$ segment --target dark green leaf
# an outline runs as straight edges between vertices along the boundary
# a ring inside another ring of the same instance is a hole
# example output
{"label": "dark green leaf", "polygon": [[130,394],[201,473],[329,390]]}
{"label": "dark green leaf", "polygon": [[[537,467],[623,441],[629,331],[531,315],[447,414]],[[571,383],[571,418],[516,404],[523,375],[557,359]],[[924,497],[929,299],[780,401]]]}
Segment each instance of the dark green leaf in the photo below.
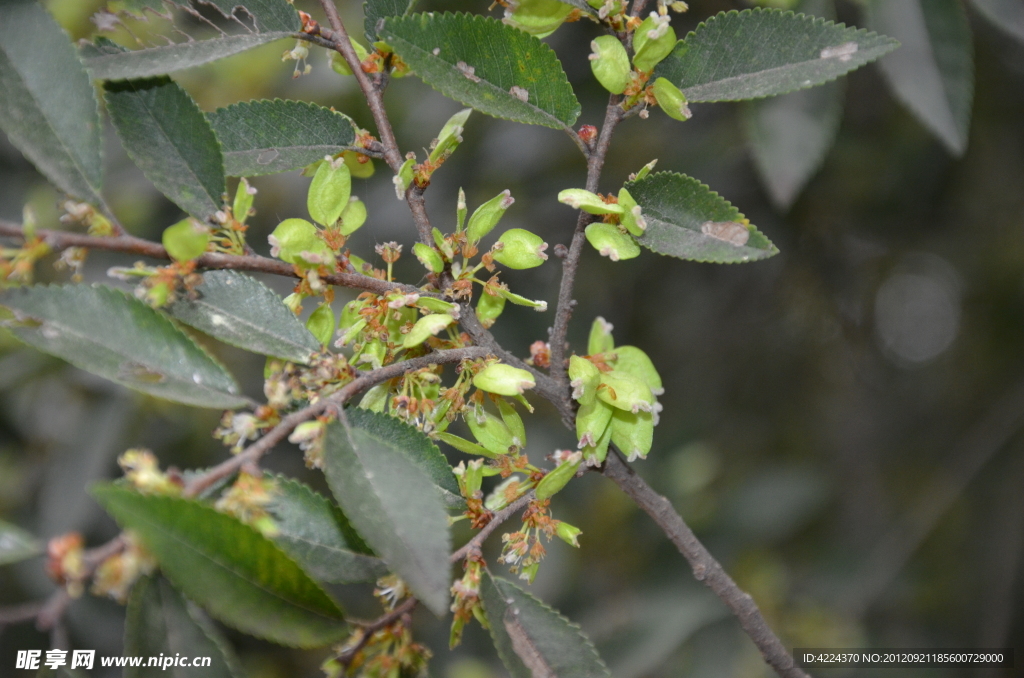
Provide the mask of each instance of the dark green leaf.
{"label": "dark green leaf", "polygon": [[320,350],[320,345],[274,292],[256,279],[237,271],[205,271],[202,284],[195,289],[199,296],[194,300],[181,299],[168,308],[169,313],[182,322],[227,343],[260,354],[278,357],[306,364],[312,354]]}
{"label": "dark green leaf", "polygon": [[264,33],[246,33],[199,41],[193,41],[131,51],[96,50],[94,46],[86,46],[82,51],[82,58],[92,77],[102,80],[116,80],[146,78],[162,75],[216,61],[283,38],[291,36],[290,32],[273,31]]}
{"label": "dark green leaf", "polygon": [[32,0],[7,0],[0,5],[0,126],[12,143],[58,188],[78,198],[97,205],[101,204],[100,190],[102,185],[101,128],[95,91],[67,36],[41,5]]}
{"label": "dark green leaf", "polygon": [[559,129],[573,125],[580,112],[580,106],[553,50],[533,36],[488,17],[446,13],[440,14],[427,13],[386,20],[382,36],[424,81],[445,95],[492,116]]}
{"label": "dark green leaf", "polygon": [[689,102],[732,101],[767,97],[816,86],[835,79],[892,51],[900,44],[888,37],[811,17],[778,10],[758,9],[718,14],[702,23],[682,41],[678,43],[672,53],[655,68],[653,78],[666,77],[683,91]]}
{"label": "dark green leaf", "polygon": [[213,112],[208,117],[215,133],[222,145],[226,173],[230,176],[257,176],[301,168],[328,155],[334,155],[352,146],[355,140],[356,126],[348,116],[308,102],[276,100],[263,100],[239,103]]}
{"label": "dark green leaf", "polygon": [[[835,139],[843,113],[843,85],[839,82],[833,82],[817,88],[794,92],[773,98],[750,102],[744,107],[742,120],[752,148],[755,166],[774,204],[781,209],[788,209],[806,183],[818,169]],[[805,0],[798,7],[802,12],[830,18],[836,14],[832,0]]]}
{"label": "dark green leaf", "polygon": [[109,114],[127,153],[150,181],[165,195],[186,212],[200,220],[209,220],[220,208],[222,195],[226,189],[220,146],[206,118],[192,99],[181,87],[167,77],[147,80],[132,80],[106,84],[106,99]]}
{"label": "dark green leaf", "polygon": [[[695,179],[681,174],[662,172],[649,175],[643,179],[626,184],[626,188],[640,206],[648,225],[645,234],[637,239],[640,244],[658,253],[695,261],[718,263],[736,263],[764,259],[778,253],[777,248],[745,218],[735,207]],[[730,238],[730,229],[737,230],[741,226],[747,229],[746,240]]]}
{"label": "dark green leaf", "polygon": [[43,551],[41,543],[29,533],[16,526],[0,520],[0,566],[21,561],[39,554]]}
{"label": "dark green leaf", "polygon": [[187,596],[225,623],[243,632],[289,646],[316,647],[340,640],[347,633],[340,608],[308,575],[275,544],[251,527],[202,503],[175,497],[142,495],[130,489],[109,484],[94,487],[92,493],[122,527],[134,530],[157,560],[164,575]]}
{"label": "dark green leaf", "polygon": [[512,678],[592,678],[611,675],[590,641],[577,626],[543,603],[507,580],[484,573],[481,584],[481,594],[493,641],[501,659]]}
{"label": "dark green leaf", "polygon": [[402,16],[410,13],[417,0],[367,0],[363,3],[364,17],[364,31],[367,39],[371,44],[378,41],[377,28],[378,23],[384,18]]}
{"label": "dark green leaf", "polygon": [[247,404],[248,400],[238,394],[238,388],[230,374],[163,315],[123,292],[102,286],[69,285],[65,286],[38,286],[10,289],[0,294],[0,303],[29,322],[13,326],[12,331],[18,338],[44,352],[60,357],[78,367],[139,391],[170,400],[203,407],[232,408]]}
{"label": "dark green leaf", "polygon": [[448,562],[451,538],[443,502],[430,478],[407,455],[388,440],[356,426],[345,427],[343,423],[336,422],[328,426],[325,439],[325,473],[332,491],[352,523],[377,554],[407,583],[413,592],[431,611],[441,617],[447,610],[450,566]]}
{"label": "dark green leaf", "polygon": [[211,5],[217,7],[225,17],[235,16],[240,18],[244,21],[249,17],[253,18],[259,31],[264,32],[276,31],[295,32],[301,30],[301,22],[295,7],[286,0],[201,0],[203,5]]}
{"label": "dark green leaf", "polygon": [[438,489],[447,508],[461,510],[465,508],[465,502],[460,493],[457,480],[447,460],[433,441],[422,432],[394,417],[364,409],[355,408],[348,411],[348,420],[351,426],[362,429],[372,436],[382,441],[386,441],[393,447],[403,453],[427,475]]}
{"label": "dark green leaf", "polygon": [[123,678],[236,678],[241,675],[236,658],[226,640],[201,611],[184,599],[165,579],[157,577],[144,577],[134,584],[127,604],[125,622],[124,655],[147,657],[162,655],[172,659],[177,655],[188,657],[205,657],[210,659],[210,665],[203,667],[168,667],[156,666],[124,667]]}
{"label": "dark green leaf", "polygon": [[991,21],[993,25],[1003,30],[1020,41],[1024,43],[1024,5],[1017,0],[973,0],[973,4],[980,13]]}
{"label": "dark green leaf", "polygon": [[873,0],[869,8],[869,24],[872,28],[889,33],[901,41],[901,49],[879,64],[892,92],[954,155],[961,156],[966,149],[973,101],[974,72],[972,37],[966,13],[959,0],[933,0],[923,3],[918,0]]}
{"label": "dark green leaf", "polygon": [[336,583],[372,582],[387,573],[387,568],[366,546],[355,532],[342,512],[327,499],[301,483],[283,476],[273,476],[276,489],[273,503],[267,507],[280,531],[274,540],[308,572],[321,581]]}

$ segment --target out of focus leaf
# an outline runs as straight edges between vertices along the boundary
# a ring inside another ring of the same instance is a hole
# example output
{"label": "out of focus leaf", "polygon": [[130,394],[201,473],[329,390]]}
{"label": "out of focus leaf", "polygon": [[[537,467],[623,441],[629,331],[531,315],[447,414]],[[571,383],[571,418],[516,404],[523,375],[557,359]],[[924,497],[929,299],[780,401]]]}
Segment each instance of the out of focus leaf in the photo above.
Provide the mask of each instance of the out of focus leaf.
{"label": "out of focus leaf", "polygon": [[174,497],[146,495],[116,485],[99,485],[91,492],[122,527],[134,530],[157,560],[164,575],[187,596],[225,623],[243,632],[285,645],[300,647],[316,647],[339,641],[347,632],[340,608],[284,551],[253,528],[200,502]]}
{"label": "out of focus leaf", "polygon": [[1017,0],[972,0],[974,6],[980,13],[991,21],[993,25],[1003,30],[1020,41],[1024,43],[1024,5]]}
{"label": "out of focus leaf", "polygon": [[363,3],[364,17],[364,31],[367,39],[371,44],[379,40],[377,29],[378,23],[384,18],[403,16],[411,12],[417,0],[367,0]]}
{"label": "out of focus leaf", "polygon": [[78,367],[144,393],[200,407],[231,408],[247,404],[230,374],[163,315],[123,292],[102,286],[69,285],[65,286],[38,286],[10,289],[0,294],[0,303],[28,321],[14,325],[11,330],[18,338],[44,352],[64,359]]}
{"label": "out of focus leaf", "polygon": [[145,176],[165,195],[187,213],[202,221],[209,221],[220,208],[222,195],[226,189],[223,161],[219,143],[204,115],[188,94],[170,78],[148,79],[106,83],[106,97],[108,112],[126,151]]}
{"label": "out of focus leaf", "polygon": [[42,545],[34,536],[18,527],[0,520],[0,565],[4,565],[17,562],[40,554],[43,550]]}
{"label": "out of focus leaf", "polygon": [[787,11],[758,9],[721,13],[700,24],[655,68],[652,78],[665,77],[682,90],[689,102],[734,101],[772,96],[819,85],[837,78],[894,50],[899,43],[886,36]]}
{"label": "out of focus leaf", "polygon": [[296,9],[288,0],[201,0],[202,5],[211,5],[217,7],[225,17],[235,16],[242,18],[252,17],[261,32],[275,31],[295,32],[301,29],[301,22]]}
{"label": "out of focus leaf", "polygon": [[211,678],[237,678],[241,675],[236,658],[226,640],[202,612],[184,599],[165,579],[158,577],[144,577],[133,585],[125,613],[124,655],[154,657],[160,655],[172,658],[178,655],[210,658],[210,665],[203,667],[169,667],[156,666],[124,667],[123,678],[185,678],[201,676]]}
{"label": "out of focus leaf", "polygon": [[303,167],[328,155],[335,155],[355,144],[356,126],[348,116],[308,102],[277,100],[262,100],[238,103],[210,113],[208,119],[222,146],[226,175],[231,176],[255,176],[287,171]]}
{"label": "out of focus leaf", "polygon": [[381,560],[375,557],[351,526],[342,512],[327,499],[301,483],[283,476],[276,476],[273,501],[267,508],[280,532],[273,540],[309,573],[321,581],[336,583],[372,582],[387,573],[387,568]]}
{"label": "out of focus leaf", "polygon": [[424,13],[386,20],[381,36],[387,41],[420,78],[443,94],[475,109],[496,117],[561,129],[574,123],[580,112],[580,106],[553,50],[535,37],[492,18],[477,15]]}
{"label": "out of focus leaf", "polygon": [[169,313],[182,322],[227,343],[257,353],[303,363],[308,362],[311,355],[320,349],[320,345],[276,294],[256,279],[238,272],[225,270],[204,272],[202,284],[196,288],[197,299],[181,299],[168,308]]}
{"label": "out of focus leaf", "polygon": [[543,603],[507,580],[484,573],[481,584],[481,594],[490,628],[490,632],[499,656],[512,678],[593,678],[612,675],[590,641],[577,626]]}
{"label": "out of focus leaf", "polygon": [[879,64],[894,95],[956,156],[962,155],[967,145],[973,100],[974,74],[972,36],[966,13],[959,0],[933,0],[923,3],[919,0],[872,0],[868,16],[871,27],[891,34],[901,42],[901,49]]}
{"label": "out of focus leaf", "polygon": [[0,126],[12,143],[58,188],[78,198],[97,205],[101,204],[100,190],[102,185],[101,128],[95,91],[67,36],[43,7],[33,0],[8,0],[0,3]]}

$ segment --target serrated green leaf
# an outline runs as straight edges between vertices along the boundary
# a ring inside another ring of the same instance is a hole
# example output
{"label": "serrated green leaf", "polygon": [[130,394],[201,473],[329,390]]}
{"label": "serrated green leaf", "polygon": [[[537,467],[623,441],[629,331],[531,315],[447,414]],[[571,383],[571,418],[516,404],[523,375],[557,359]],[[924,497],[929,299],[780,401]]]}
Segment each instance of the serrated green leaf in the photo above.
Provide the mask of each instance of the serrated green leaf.
{"label": "serrated green leaf", "polygon": [[1024,42],[1024,5],[1016,0],[972,0],[973,4],[977,10],[997,27],[1014,37],[1019,41]]}
{"label": "serrated green leaf", "polygon": [[[783,211],[790,207],[808,181],[817,171],[834,142],[843,114],[844,85],[840,82],[833,82],[814,89],[794,92],[770,99],[754,101],[744,105],[742,121],[753,152],[754,163],[773,203]],[[803,12],[826,18],[834,17],[835,12],[833,0],[805,0],[797,6]]]}
{"label": "serrated green leaf", "polygon": [[124,653],[128,655],[147,657],[166,656],[170,658],[180,655],[210,658],[210,665],[197,670],[190,667],[173,667],[169,673],[163,666],[125,666],[122,678],[183,678],[201,673],[212,678],[239,678],[242,674],[238,666],[238,661],[226,640],[202,612],[183,598],[165,579],[158,577],[143,577],[134,584],[127,604],[125,620]]}
{"label": "serrated green leaf", "polygon": [[101,128],[95,91],[66,34],[40,4],[31,0],[8,0],[0,5],[0,126],[12,143],[58,188],[78,198],[97,205],[102,204]]}
{"label": "serrated green leaf", "polygon": [[184,90],[169,78],[108,82],[105,87],[108,112],[125,150],[146,177],[165,195],[187,213],[206,222],[220,209],[222,194],[227,190],[220,146],[207,120],[196,104]]}
{"label": "serrated green leaf", "polygon": [[144,495],[123,487],[108,484],[93,487],[92,494],[122,527],[134,530],[159,563],[163,574],[186,595],[223,622],[243,632],[281,644],[298,647],[317,647],[341,640],[347,632],[340,608],[303,570],[276,545],[253,528],[202,503],[175,497]]}
{"label": "serrated green leaf", "polygon": [[202,284],[195,289],[198,295],[195,299],[182,299],[169,306],[168,312],[182,322],[227,343],[257,353],[281,358],[307,364],[312,354],[320,350],[320,345],[293,313],[274,292],[257,280],[238,271],[205,271]]}
{"label": "serrated green leaf", "polygon": [[918,0],[873,0],[869,6],[868,23],[873,29],[887,32],[901,41],[901,49],[879,64],[892,92],[954,155],[959,156],[966,150],[973,101],[974,73],[972,36],[966,13],[959,0],[931,0],[923,4]]}
{"label": "serrated green leaf", "polygon": [[[327,426],[324,445],[325,474],[332,491],[354,526],[374,550],[429,609],[439,616],[445,614],[448,605],[450,534],[444,504],[429,476],[388,438],[381,438],[373,432],[352,425],[347,429],[340,421]],[[358,412],[374,415],[364,410],[348,410],[349,417]]]}
{"label": "serrated green leaf", "polygon": [[367,0],[363,3],[364,19],[364,31],[367,39],[371,44],[378,41],[377,26],[381,20],[390,17],[404,16],[410,13],[416,3],[416,0]]}
{"label": "serrated green leaf", "polygon": [[[778,253],[778,249],[731,204],[697,180],[682,174],[659,172],[626,184],[626,188],[640,206],[647,225],[644,235],[636,240],[642,245],[658,253],[695,261],[717,263],[733,263],[753,261],[770,257]],[[729,240],[730,230],[740,226],[747,230],[745,243],[736,245],[743,238]]]}
{"label": "serrated green leaf", "polygon": [[25,530],[4,521],[0,521],[0,566],[17,562],[30,558],[42,553],[43,549],[41,542]]}
{"label": "serrated green leaf", "polygon": [[295,7],[287,0],[202,0],[202,4],[215,6],[225,17],[238,16],[244,21],[251,17],[255,21],[257,29],[262,32],[277,31],[295,32],[301,29],[301,21]]}
{"label": "serrated green leaf", "polygon": [[655,68],[652,78],[665,77],[682,90],[689,102],[733,101],[773,96],[822,84],[835,79],[894,50],[900,43],[886,36],[787,11],[758,9],[721,13],[702,23],[675,47],[672,53]]}
{"label": "serrated green leaf", "polygon": [[0,303],[31,322],[12,327],[11,331],[20,339],[42,351],[61,358],[78,367],[144,393],[200,407],[233,408],[247,404],[230,374],[163,315],[123,292],[102,286],[70,285],[66,286],[39,286],[10,289],[0,294]]}
{"label": "serrated green leaf", "polygon": [[280,532],[273,540],[309,573],[319,580],[334,583],[372,582],[387,573],[387,568],[381,560],[375,557],[351,526],[342,512],[326,498],[295,480],[279,475],[273,477],[275,488],[273,502],[266,506]]}
{"label": "serrated green leaf", "polygon": [[82,60],[92,77],[101,80],[118,80],[148,78],[167,74],[212,62],[291,36],[292,32],[275,31],[260,33],[247,33],[197,41],[193,41],[131,51],[113,51],[97,49],[89,44],[80,50]]}
{"label": "serrated green leaf", "polygon": [[580,112],[580,106],[553,50],[535,37],[488,17],[446,13],[440,14],[427,13],[386,20],[381,36],[387,41],[420,78],[443,94],[492,116],[559,129],[573,125]]}
{"label": "serrated green leaf", "polygon": [[508,581],[485,572],[481,584],[481,594],[495,647],[511,678],[595,678],[601,676],[610,678],[611,674],[591,642],[577,626],[525,591]]}
{"label": "serrated green leaf", "polygon": [[311,103],[276,99],[242,102],[212,112],[207,117],[222,146],[226,175],[231,176],[256,176],[298,169],[329,155],[334,155],[352,147],[355,141],[356,125],[348,116]]}

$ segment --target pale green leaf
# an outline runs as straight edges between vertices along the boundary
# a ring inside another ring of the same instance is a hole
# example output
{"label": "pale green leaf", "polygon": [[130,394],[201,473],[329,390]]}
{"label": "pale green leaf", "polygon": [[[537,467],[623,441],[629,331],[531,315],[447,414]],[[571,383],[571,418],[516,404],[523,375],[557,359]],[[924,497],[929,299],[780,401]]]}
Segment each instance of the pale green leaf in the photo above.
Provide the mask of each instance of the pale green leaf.
{"label": "pale green leaf", "polygon": [[[440,616],[446,612],[448,604],[450,536],[444,504],[431,478],[388,438],[352,425],[348,429],[341,421],[328,425],[325,440],[325,473],[332,491],[354,526],[373,549],[431,611]],[[349,417],[357,411],[349,410]]]}
{"label": "pale green leaf", "polygon": [[272,503],[266,506],[280,532],[273,540],[308,572],[318,580],[335,583],[371,582],[387,573],[387,568],[381,560],[375,557],[351,526],[342,512],[326,498],[299,482],[283,476],[273,476],[275,487]]}
{"label": "pale green leaf", "polygon": [[481,594],[495,647],[511,678],[596,678],[602,676],[610,678],[611,673],[598,655],[592,643],[577,626],[543,603],[511,582],[485,573],[481,583]]}
{"label": "pale green leaf", "polygon": [[1024,42],[1024,4],[1017,0],[972,0],[974,7],[994,25],[1014,37],[1019,41]]}
{"label": "pale green leaf", "polygon": [[208,119],[222,146],[226,175],[231,176],[256,176],[298,169],[330,155],[335,155],[353,146],[357,129],[354,123],[348,116],[311,103],[278,99],[243,102],[219,109],[209,114]]}
{"label": "pale green leaf", "polygon": [[[700,182],[685,175],[667,172],[660,172],[626,184],[626,188],[640,206],[647,226],[644,236],[637,238],[639,243],[657,253],[695,261],[718,263],[734,263],[758,260],[772,256],[778,252],[777,248],[732,205]],[[741,238],[730,237],[733,231],[740,231],[740,227],[746,229],[746,235]]]}
{"label": "pale green leaf", "polygon": [[221,621],[243,632],[281,644],[299,647],[317,647],[341,640],[347,632],[340,608],[303,570],[276,545],[253,528],[200,502],[175,497],[143,495],[126,488],[108,484],[93,488],[92,493],[122,527],[134,530],[159,563],[162,572],[178,589]]}
{"label": "pale green leaf", "polygon": [[410,13],[416,3],[416,0],[367,0],[363,3],[364,19],[364,31],[367,39],[371,44],[378,41],[377,26],[384,18],[404,16]]}
{"label": "pale green leaf", "polygon": [[103,204],[100,193],[102,183],[101,128],[95,91],[67,36],[41,5],[33,0],[8,0],[0,3],[0,126],[12,143],[58,188],[78,198],[97,205]]}
{"label": "pale green leaf", "polygon": [[41,542],[25,530],[4,521],[0,520],[0,566],[17,562],[39,555],[43,550]]}
{"label": "pale green leaf", "polygon": [[211,665],[203,667],[170,667],[156,666],[124,667],[123,678],[188,678],[201,676],[211,678],[237,678],[242,675],[236,658],[226,640],[201,611],[182,597],[165,579],[158,577],[143,577],[133,585],[125,613],[124,655],[154,657],[161,655],[172,658],[178,655],[193,657],[208,657]]}
{"label": "pale green leaf", "polygon": [[206,222],[219,210],[226,186],[220,146],[207,120],[196,104],[184,90],[168,77],[145,80],[132,80],[106,83],[106,99],[108,112],[126,151],[145,176],[165,195],[187,213]]}
{"label": "pale green leaf", "polygon": [[682,90],[689,102],[732,101],[767,97],[816,86],[835,79],[892,51],[900,44],[888,37],[792,12],[759,8],[719,14],[705,21],[678,43],[672,53],[655,68],[652,78],[665,77]]}
{"label": "pale green leaf", "polygon": [[227,343],[257,353],[281,358],[306,364],[312,354],[320,350],[320,345],[293,313],[274,292],[257,280],[238,271],[205,271],[202,284],[196,288],[196,299],[183,298],[168,307],[168,312],[182,322]]}
{"label": "pale green leaf", "polygon": [[139,391],[170,400],[203,407],[232,408],[247,404],[230,374],[163,315],[123,292],[102,286],[70,285],[66,286],[38,286],[9,289],[0,294],[0,304],[12,310],[25,323],[17,323],[10,329],[18,338],[44,352],[64,359],[78,367]]}
{"label": "pale green leaf", "polygon": [[447,13],[441,14],[425,13],[387,20],[381,35],[424,81],[445,95],[492,116],[559,129],[573,125],[580,112],[580,106],[553,50],[535,37],[489,17]]}
{"label": "pale green leaf", "polygon": [[868,22],[872,28],[892,35],[901,42],[901,49],[879,64],[893,94],[955,155],[960,156],[966,150],[973,102],[974,76],[972,36],[966,13],[959,0],[873,0],[869,7]]}

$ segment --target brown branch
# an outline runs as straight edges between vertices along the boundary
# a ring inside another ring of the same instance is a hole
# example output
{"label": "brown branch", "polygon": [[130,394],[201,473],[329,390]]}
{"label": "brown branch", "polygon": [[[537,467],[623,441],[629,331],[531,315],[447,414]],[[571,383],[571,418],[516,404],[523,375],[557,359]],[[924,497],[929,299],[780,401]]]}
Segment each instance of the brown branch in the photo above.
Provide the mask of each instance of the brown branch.
{"label": "brown branch", "polygon": [[644,10],[649,0],[634,0],[634,2],[630,12],[631,16],[635,17],[639,17]]}
{"label": "brown branch", "polygon": [[456,563],[471,554],[479,551],[484,541],[502,524],[525,507],[531,501],[535,498],[535,492],[531,490],[495,514],[489,522],[471,539],[463,546],[451,554],[450,563]]}
{"label": "brown branch", "polygon": [[692,532],[667,498],[658,494],[623,461],[616,450],[610,450],[602,473],[614,482],[642,509],[650,516],[688,561],[696,578],[710,588],[729,608],[738,619],[742,628],[759,649],[766,662],[783,678],[808,678],[807,674],[795,665],[794,659],[769,626],[751,596],[740,588]]}
{"label": "brown branch", "polygon": [[3,608],[0,608],[0,630],[7,625],[31,621],[37,618],[44,608],[45,604],[42,600]]}

